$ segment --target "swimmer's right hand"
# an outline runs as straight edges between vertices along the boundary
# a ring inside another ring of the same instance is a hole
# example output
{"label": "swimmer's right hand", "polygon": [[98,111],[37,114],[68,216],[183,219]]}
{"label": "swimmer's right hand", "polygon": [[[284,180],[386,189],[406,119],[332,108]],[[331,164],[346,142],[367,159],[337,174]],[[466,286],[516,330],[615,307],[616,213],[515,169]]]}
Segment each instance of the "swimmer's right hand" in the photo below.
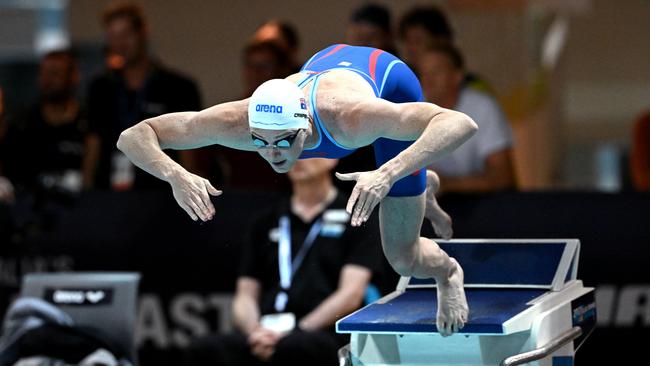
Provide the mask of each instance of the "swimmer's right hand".
{"label": "swimmer's right hand", "polygon": [[213,187],[209,181],[199,176],[185,171],[174,176],[169,182],[172,187],[174,197],[181,208],[183,208],[190,217],[195,221],[199,219],[205,222],[213,218],[215,209],[210,199],[210,195],[215,196],[220,196],[222,192]]}

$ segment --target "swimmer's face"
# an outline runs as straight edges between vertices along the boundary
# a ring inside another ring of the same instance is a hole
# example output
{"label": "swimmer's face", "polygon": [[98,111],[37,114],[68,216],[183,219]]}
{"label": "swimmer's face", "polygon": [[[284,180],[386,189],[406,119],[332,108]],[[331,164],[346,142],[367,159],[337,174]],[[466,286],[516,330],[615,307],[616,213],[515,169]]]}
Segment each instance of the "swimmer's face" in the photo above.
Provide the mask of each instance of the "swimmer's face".
{"label": "swimmer's face", "polygon": [[277,173],[287,173],[292,167],[298,159],[303,150],[305,140],[308,136],[309,132],[305,129],[271,130],[251,128],[251,142],[260,156],[262,156],[271,166]]}

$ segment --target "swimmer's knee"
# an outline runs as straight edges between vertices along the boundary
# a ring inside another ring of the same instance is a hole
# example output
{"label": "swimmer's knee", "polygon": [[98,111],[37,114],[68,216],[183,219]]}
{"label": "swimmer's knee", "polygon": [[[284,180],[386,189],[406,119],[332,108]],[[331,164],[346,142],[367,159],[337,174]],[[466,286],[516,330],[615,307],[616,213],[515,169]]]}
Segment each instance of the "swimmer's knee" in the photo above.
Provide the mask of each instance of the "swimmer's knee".
{"label": "swimmer's knee", "polygon": [[389,260],[389,262],[394,271],[401,276],[412,276],[414,268],[414,260],[406,260],[402,258],[393,260]]}
{"label": "swimmer's knee", "polygon": [[405,251],[386,252],[386,257],[391,266],[395,272],[402,276],[412,276],[417,258],[414,250],[403,250]]}
{"label": "swimmer's knee", "polygon": [[394,270],[401,276],[412,276],[421,278],[436,277],[445,277],[449,270],[450,261],[448,255],[431,239],[420,237],[417,243],[411,246],[409,250],[393,251],[386,251],[386,257]]}

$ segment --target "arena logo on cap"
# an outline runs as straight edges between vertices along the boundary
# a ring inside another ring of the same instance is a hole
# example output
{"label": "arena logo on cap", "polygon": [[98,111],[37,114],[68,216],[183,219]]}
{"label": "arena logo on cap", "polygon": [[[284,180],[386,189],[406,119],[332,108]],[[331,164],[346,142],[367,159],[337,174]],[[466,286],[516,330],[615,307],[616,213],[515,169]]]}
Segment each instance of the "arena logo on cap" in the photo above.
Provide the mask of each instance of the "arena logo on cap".
{"label": "arena logo on cap", "polygon": [[273,105],[260,104],[256,105],[256,112],[261,112],[276,113],[280,114],[283,113],[283,107],[281,106]]}

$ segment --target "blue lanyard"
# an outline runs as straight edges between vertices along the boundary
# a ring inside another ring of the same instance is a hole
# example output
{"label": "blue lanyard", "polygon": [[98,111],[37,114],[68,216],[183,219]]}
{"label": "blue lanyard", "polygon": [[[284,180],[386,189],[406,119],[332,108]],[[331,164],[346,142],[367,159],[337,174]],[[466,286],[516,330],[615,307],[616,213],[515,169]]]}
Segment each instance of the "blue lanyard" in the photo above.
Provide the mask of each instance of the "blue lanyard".
{"label": "blue lanyard", "polygon": [[275,303],[275,307],[278,312],[283,311],[288,300],[287,292],[291,286],[292,278],[302,263],[307,253],[321,230],[322,224],[322,220],[318,219],[312,226],[299,251],[294,259],[291,258],[291,237],[290,220],[288,216],[284,214],[279,221],[278,261],[279,269],[281,290],[276,297]]}

